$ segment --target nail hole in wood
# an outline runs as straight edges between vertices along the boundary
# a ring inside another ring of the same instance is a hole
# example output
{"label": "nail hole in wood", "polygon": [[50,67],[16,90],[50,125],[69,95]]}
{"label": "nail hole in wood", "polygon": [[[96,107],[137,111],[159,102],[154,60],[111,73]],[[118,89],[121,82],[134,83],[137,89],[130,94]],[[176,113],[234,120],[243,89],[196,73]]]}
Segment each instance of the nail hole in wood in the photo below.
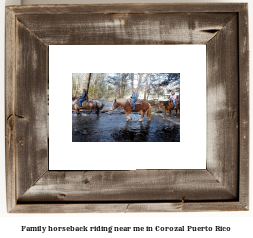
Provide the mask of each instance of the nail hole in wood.
{"label": "nail hole in wood", "polygon": [[86,180],[84,180],[85,185],[86,184],[90,182],[87,178]]}
{"label": "nail hole in wood", "polygon": [[67,196],[64,194],[58,194],[58,198],[65,198]]}

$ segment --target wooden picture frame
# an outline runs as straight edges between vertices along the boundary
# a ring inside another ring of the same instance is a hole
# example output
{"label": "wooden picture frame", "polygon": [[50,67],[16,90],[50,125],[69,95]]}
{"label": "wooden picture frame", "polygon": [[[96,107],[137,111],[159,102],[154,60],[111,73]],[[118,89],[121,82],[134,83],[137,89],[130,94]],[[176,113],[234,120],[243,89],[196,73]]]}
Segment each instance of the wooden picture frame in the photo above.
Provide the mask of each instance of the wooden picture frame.
{"label": "wooden picture frame", "polygon": [[[198,4],[129,4],[107,5],[60,5],[14,6],[6,7],[6,109],[5,113],[6,125],[6,170],[7,192],[7,211],[13,213],[31,213],[62,212],[66,213],[89,212],[163,212],[210,211],[247,211],[249,202],[249,67],[248,8],[246,3],[202,3]],[[125,171],[48,171],[48,101],[47,97],[49,45],[73,45],[105,44],[109,45],[122,44],[206,44],[207,50],[207,164],[206,170],[147,170]]]}

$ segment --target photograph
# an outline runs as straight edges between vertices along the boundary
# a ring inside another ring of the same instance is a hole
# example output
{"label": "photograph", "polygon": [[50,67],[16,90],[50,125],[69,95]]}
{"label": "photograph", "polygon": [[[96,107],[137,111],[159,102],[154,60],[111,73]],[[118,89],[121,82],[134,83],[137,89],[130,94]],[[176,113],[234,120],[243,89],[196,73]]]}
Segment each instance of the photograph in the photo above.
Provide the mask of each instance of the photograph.
{"label": "photograph", "polygon": [[72,73],[72,142],[180,142],[180,73]]}

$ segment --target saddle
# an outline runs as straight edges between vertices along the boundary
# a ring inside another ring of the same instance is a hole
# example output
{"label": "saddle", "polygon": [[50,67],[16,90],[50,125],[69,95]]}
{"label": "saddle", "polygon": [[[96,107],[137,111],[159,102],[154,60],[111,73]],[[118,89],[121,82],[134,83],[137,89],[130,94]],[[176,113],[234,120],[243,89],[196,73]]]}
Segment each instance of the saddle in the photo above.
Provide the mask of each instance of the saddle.
{"label": "saddle", "polygon": [[[176,104],[180,104],[180,101],[176,99]],[[170,103],[173,103],[173,100],[170,100]]]}
{"label": "saddle", "polygon": [[[141,104],[143,102],[141,100],[137,100],[135,103],[135,106],[137,104]],[[134,99],[130,98],[128,101],[132,107],[132,100]]]}
{"label": "saddle", "polygon": [[[180,104],[180,101],[176,99],[176,103],[175,101],[176,105]],[[170,100],[170,102],[173,106],[174,109],[177,109],[174,107],[173,100]]]}

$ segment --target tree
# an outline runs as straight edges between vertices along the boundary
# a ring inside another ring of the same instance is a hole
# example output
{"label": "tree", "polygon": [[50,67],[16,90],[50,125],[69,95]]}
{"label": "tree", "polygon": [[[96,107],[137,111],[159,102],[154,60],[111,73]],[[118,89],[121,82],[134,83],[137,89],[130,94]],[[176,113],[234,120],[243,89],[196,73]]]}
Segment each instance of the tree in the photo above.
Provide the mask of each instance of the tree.
{"label": "tree", "polygon": [[150,74],[149,77],[150,79],[149,80],[147,92],[147,100],[148,100],[151,90],[151,82],[152,74]]}
{"label": "tree", "polygon": [[109,74],[108,77],[108,83],[109,83],[108,87],[110,91],[109,96],[110,94],[110,97],[118,98],[120,97],[121,87],[121,83],[122,77],[120,73],[112,73],[114,74]]}
{"label": "tree", "polygon": [[122,75],[122,83],[121,87],[120,98],[124,98],[125,93],[126,81],[126,75],[124,72]]}
{"label": "tree", "polygon": [[88,101],[88,94],[90,81],[92,74],[91,73],[87,73],[86,76],[86,87],[87,99]]}
{"label": "tree", "polygon": [[180,90],[180,73],[137,73],[138,77],[136,78],[136,74],[132,73],[72,73],[72,96],[79,97],[82,93],[82,89],[86,87],[88,99],[111,98],[124,98],[130,94],[135,84],[139,98],[144,94],[144,100],[147,100],[151,97],[156,98],[161,96],[161,94],[168,93],[172,91],[179,92]]}
{"label": "tree", "polygon": [[106,74],[106,97],[108,100],[109,96],[109,87],[108,78],[108,74]]}
{"label": "tree", "polygon": [[168,85],[174,83],[180,83],[180,73],[168,73],[166,74],[160,74],[163,76],[161,84],[164,85]]}
{"label": "tree", "polygon": [[75,95],[78,95],[79,87],[79,74],[76,74],[76,90]]}
{"label": "tree", "polygon": [[147,74],[146,81],[145,89],[144,94],[144,100],[147,100],[147,96],[146,98],[147,95],[148,83],[149,78],[149,74]]}
{"label": "tree", "polygon": [[139,97],[140,92],[142,79],[143,73],[140,73],[139,77],[138,86],[137,93]]}
{"label": "tree", "polygon": [[131,73],[131,88],[133,91],[134,87],[134,73]]}
{"label": "tree", "polygon": [[85,74],[81,73],[73,73],[72,76],[72,96],[78,97],[78,95],[79,97],[81,93],[82,95],[82,91],[84,82]]}

